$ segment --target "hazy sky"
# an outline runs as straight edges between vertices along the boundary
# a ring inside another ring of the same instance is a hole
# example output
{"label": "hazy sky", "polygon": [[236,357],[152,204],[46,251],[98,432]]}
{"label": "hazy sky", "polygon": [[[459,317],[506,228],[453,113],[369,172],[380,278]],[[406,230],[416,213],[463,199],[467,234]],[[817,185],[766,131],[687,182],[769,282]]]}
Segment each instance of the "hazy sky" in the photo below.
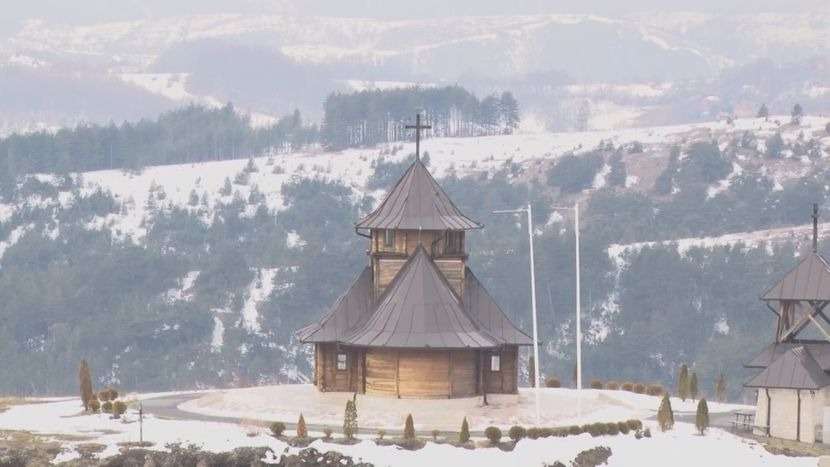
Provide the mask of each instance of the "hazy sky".
{"label": "hazy sky", "polygon": [[11,23],[30,18],[41,18],[57,22],[85,23],[112,20],[134,19],[187,14],[231,12],[246,13],[285,13],[305,15],[354,16],[371,17],[423,17],[449,15],[488,15],[532,13],[572,12],[614,15],[643,11],[701,11],[715,13],[730,13],[772,11],[830,12],[830,0],[529,0],[271,0],[13,0],[0,0],[0,21]]}

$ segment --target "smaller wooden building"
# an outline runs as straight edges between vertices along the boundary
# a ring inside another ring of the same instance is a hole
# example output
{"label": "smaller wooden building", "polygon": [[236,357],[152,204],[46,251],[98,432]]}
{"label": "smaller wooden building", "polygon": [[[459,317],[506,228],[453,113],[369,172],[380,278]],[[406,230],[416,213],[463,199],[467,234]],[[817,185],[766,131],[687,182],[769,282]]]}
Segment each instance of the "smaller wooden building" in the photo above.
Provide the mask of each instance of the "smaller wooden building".
{"label": "smaller wooden building", "polygon": [[[745,387],[757,390],[757,404],[755,418],[756,434],[811,443],[821,439],[829,442],[830,419],[830,320],[824,310],[830,301],[830,264],[818,251],[817,207],[814,205],[813,224],[813,251],[760,297],[777,317],[775,340],[745,366],[758,370],[757,374],[746,383]],[[808,335],[807,331],[813,331],[813,336]]]}
{"label": "smaller wooden building", "polygon": [[368,265],[322,319],[299,330],[297,335],[301,342],[315,344],[314,383],[322,391],[344,391],[404,398],[443,398],[466,397],[484,393],[516,393],[518,388],[518,346],[531,345],[531,339],[512,324],[467,265],[465,231],[482,227],[458,210],[418,158],[413,163],[376,210],[356,224],[356,232],[368,239]]}

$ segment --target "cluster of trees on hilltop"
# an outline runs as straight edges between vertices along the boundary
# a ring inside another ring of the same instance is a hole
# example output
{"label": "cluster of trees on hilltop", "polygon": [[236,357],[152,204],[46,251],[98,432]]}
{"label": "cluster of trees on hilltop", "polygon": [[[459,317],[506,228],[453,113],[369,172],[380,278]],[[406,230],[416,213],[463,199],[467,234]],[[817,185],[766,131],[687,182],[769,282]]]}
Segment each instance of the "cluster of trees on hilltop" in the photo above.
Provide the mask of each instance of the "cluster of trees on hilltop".
{"label": "cluster of trees on hilltop", "polygon": [[299,110],[285,116],[269,127],[251,128],[249,117],[237,113],[231,103],[216,109],[192,106],[165,113],[155,120],[146,119],[117,125],[84,124],[54,132],[43,131],[27,134],[16,134],[0,139],[0,189],[8,185],[12,175],[31,173],[60,173],[110,169],[137,170],[145,166],[244,158],[276,152],[287,152],[319,144],[336,149],[409,139],[413,133],[403,128],[412,121],[414,112],[421,110],[432,127],[431,134],[435,136],[464,136],[506,133],[517,127],[519,121],[518,104],[509,92],[480,100],[463,88],[455,86],[439,89],[411,89],[364,92],[349,94],[333,94],[325,101],[325,120],[322,130],[315,125],[305,124]]}
{"label": "cluster of trees on hilltop", "polygon": [[510,92],[504,92],[499,96],[493,95],[480,99],[460,86],[449,86],[442,88],[422,88],[416,87],[383,91],[365,91],[349,94],[334,93],[328,96],[324,104],[324,121],[322,125],[322,140],[327,147],[335,149],[404,140],[412,138],[412,131],[404,128],[413,123],[415,110],[422,111],[426,123],[433,127],[427,133],[433,136],[477,136],[510,133],[519,125],[519,110],[517,101]]}
{"label": "cluster of trees on hilltop", "polygon": [[305,126],[298,111],[284,117],[270,127],[253,129],[248,117],[239,115],[229,103],[224,108],[214,109],[192,106],[162,114],[157,120],[142,120],[138,122],[106,125],[86,124],[52,133],[44,131],[23,135],[16,134],[0,140],[0,166],[10,173],[20,174],[42,172],[86,171],[115,168],[137,169],[144,166],[195,162],[245,157],[271,150],[293,150],[318,141],[317,126]]}

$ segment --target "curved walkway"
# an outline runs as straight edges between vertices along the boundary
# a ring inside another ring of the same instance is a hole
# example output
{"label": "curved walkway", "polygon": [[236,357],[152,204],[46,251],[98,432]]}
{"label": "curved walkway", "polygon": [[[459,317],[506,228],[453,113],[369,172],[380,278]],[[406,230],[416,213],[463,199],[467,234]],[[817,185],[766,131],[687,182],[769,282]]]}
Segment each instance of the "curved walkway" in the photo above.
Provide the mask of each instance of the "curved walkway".
{"label": "curved walkway", "polygon": [[[143,400],[142,404],[144,412],[160,418],[179,420],[199,421],[236,424],[240,424],[240,418],[236,417],[207,415],[180,410],[178,406],[186,402],[204,396],[195,392],[194,394],[181,394],[170,396],[163,396]],[[340,427],[331,425],[308,423],[307,427],[308,431],[323,433],[326,428],[330,428],[335,432],[339,431]],[[359,427],[358,434],[366,435],[376,435],[379,429],[368,427]],[[403,436],[403,430],[384,429],[387,436]],[[271,422],[260,420],[249,420],[253,424],[268,428]],[[484,438],[484,431],[470,430],[470,436]],[[284,422],[287,430],[295,430],[297,425],[295,422]],[[423,437],[431,437],[433,433],[419,430],[416,435]],[[458,434],[458,432],[448,431],[441,431],[442,435]]]}

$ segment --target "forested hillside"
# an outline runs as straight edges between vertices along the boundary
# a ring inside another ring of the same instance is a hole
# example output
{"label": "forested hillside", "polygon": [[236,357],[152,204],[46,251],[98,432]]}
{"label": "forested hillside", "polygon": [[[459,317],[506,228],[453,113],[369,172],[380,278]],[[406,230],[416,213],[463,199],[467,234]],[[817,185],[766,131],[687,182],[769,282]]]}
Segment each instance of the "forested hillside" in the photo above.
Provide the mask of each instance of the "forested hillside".
{"label": "forested hillside", "polygon": [[[99,382],[138,390],[242,385],[278,381],[303,381],[311,375],[309,350],[293,341],[293,330],[322,314],[366,262],[364,239],[353,234],[353,222],[369,211],[409,162],[414,145],[408,141],[326,153],[311,146],[300,152],[269,151],[260,157],[231,159],[225,145],[218,162],[200,137],[190,141],[138,138],[142,163],[120,169],[66,173],[73,168],[109,168],[105,152],[80,150],[60,159],[32,147],[19,161],[36,161],[6,180],[0,206],[0,306],[0,360],[8,363],[0,391],[24,394],[59,394],[74,391],[77,361],[87,357]],[[753,237],[752,242],[718,240],[720,235],[808,223],[811,202],[828,203],[828,120],[815,117],[773,117],[683,126],[600,132],[426,139],[423,143],[431,169],[461,210],[486,226],[470,235],[471,266],[514,321],[528,330],[530,322],[526,236],[514,234],[525,225],[491,213],[531,201],[534,207],[543,372],[570,383],[573,364],[573,234],[570,215],[551,206],[582,203],[582,271],[586,378],[671,382],[679,363],[693,365],[705,389],[719,372],[726,372],[734,398],[744,375],[741,364],[768,341],[773,331],[772,314],[756,299],[763,289],[796,262],[801,237]],[[276,140],[282,143],[312,130],[287,117],[286,132]],[[14,137],[18,143],[72,141],[79,130],[62,140],[55,136]],[[678,247],[672,238],[714,237],[695,246]],[[28,174],[59,160],[67,161],[56,174]],[[164,117],[156,123],[160,135],[178,133]],[[164,141],[181,150],[154,151]],[[88,165],[75,154],[97,154]],[[198,116],[204,111],[188,108],[181,115]]]}

